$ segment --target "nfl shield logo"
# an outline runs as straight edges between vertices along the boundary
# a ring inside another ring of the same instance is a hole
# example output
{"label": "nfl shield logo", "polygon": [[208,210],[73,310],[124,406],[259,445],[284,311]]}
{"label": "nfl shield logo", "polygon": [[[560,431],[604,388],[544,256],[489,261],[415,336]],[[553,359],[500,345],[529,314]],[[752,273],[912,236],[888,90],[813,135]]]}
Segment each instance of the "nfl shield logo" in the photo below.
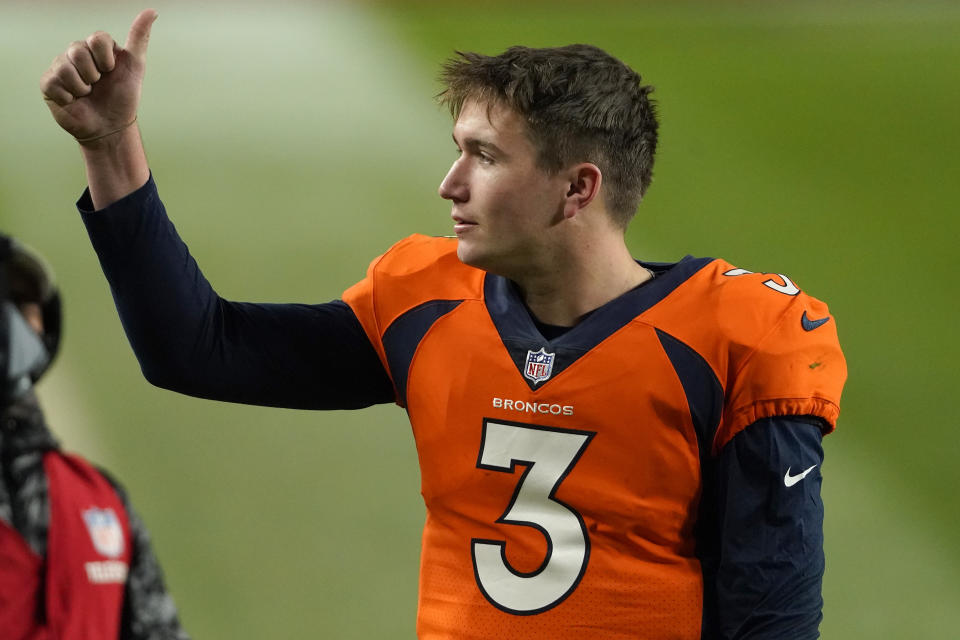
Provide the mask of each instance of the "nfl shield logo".
{"label": "nfl shield logo", "polygon": [[555,354],[546,352],[542,346],[537,352],[528,350],[524,372],[524,376],[535,384],[549,379],[552,373]]}
{"label": "nfl shield logo", "polygon": [[101,554],[108,557],[119,557],[124,549],[123,531],[117,516],[111,508],[102,509],[91,508],[81,512],[95,549]]}

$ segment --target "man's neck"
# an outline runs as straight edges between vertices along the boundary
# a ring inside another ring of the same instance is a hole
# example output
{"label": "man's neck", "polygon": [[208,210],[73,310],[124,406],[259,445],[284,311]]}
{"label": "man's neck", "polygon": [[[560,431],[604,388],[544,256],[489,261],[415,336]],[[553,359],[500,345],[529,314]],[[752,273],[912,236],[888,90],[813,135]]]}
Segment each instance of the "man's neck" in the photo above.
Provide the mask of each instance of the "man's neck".
{"label": "man's neck", "polygon": [[570,260],[558,261],[555,269],[513,280],[519,287],[526,305],[540,322],[551,325],[570,327],[578,323],[583,316],[651,279],[653,275],[633,259],[623,244],[607,252],[593,251],[586,260],[581,256],[570,256]]}

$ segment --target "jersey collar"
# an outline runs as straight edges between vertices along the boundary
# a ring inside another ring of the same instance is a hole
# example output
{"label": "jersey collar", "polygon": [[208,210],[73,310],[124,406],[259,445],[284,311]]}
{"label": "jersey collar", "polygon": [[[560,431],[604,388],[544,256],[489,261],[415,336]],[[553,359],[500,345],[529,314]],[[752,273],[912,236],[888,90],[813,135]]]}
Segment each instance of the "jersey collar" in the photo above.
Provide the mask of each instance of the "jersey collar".
{"label": "jersey collar", "polygon": [[[537,328],[515,284],[507,278],[487,272],[484,281],[484,300],[492,321],[519,372],[531,390],[537,390],[602,342],[638,316],[659,302],[713,259],[688,256],[675,263],[637,262],[654,273],[654,278],[596,309],[578,324],[552,340],[546,339]],[[541,349],[550,359],[550,374],[544,379],[538,380],[536,375],[527,375],[529,362]]]}

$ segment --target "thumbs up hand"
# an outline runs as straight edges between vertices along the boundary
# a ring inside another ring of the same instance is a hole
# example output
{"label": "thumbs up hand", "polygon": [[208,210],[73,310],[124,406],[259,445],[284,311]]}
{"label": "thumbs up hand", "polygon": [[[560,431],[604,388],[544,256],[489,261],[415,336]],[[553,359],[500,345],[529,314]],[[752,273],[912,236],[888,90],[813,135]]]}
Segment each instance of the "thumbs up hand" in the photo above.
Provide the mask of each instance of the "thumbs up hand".
{"label": "thumbs up hand", "polygon": [[123,47],[119,46],[108,33],[98,31],[81,41],[73,42],[65,52],[56,57],[41,79],[41,92],[56,122],[83,145],[103,140],[129,127],[135,120],[140,99],[151,27],[158,14],[152,9],[145,9],[134,19]]}

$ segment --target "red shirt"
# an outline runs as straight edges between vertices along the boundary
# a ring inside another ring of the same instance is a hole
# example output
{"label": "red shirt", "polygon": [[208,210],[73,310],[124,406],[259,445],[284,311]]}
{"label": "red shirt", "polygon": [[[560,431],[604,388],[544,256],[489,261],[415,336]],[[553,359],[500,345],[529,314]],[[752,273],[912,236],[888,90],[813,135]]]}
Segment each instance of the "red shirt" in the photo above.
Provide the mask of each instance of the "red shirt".
{"label": "red shirt", "polygon": [[108,481],[86,462],[77,456],[51,451],[44,455],[43,463],[48,482],[50,517],[46,561],[35,553],[15,530],[0,521],[0,626],[5,640],[39,640],[43,639],[72,640],[119,638],[125,584],[131,556],[131,541],[127,514],[120,499]]}

